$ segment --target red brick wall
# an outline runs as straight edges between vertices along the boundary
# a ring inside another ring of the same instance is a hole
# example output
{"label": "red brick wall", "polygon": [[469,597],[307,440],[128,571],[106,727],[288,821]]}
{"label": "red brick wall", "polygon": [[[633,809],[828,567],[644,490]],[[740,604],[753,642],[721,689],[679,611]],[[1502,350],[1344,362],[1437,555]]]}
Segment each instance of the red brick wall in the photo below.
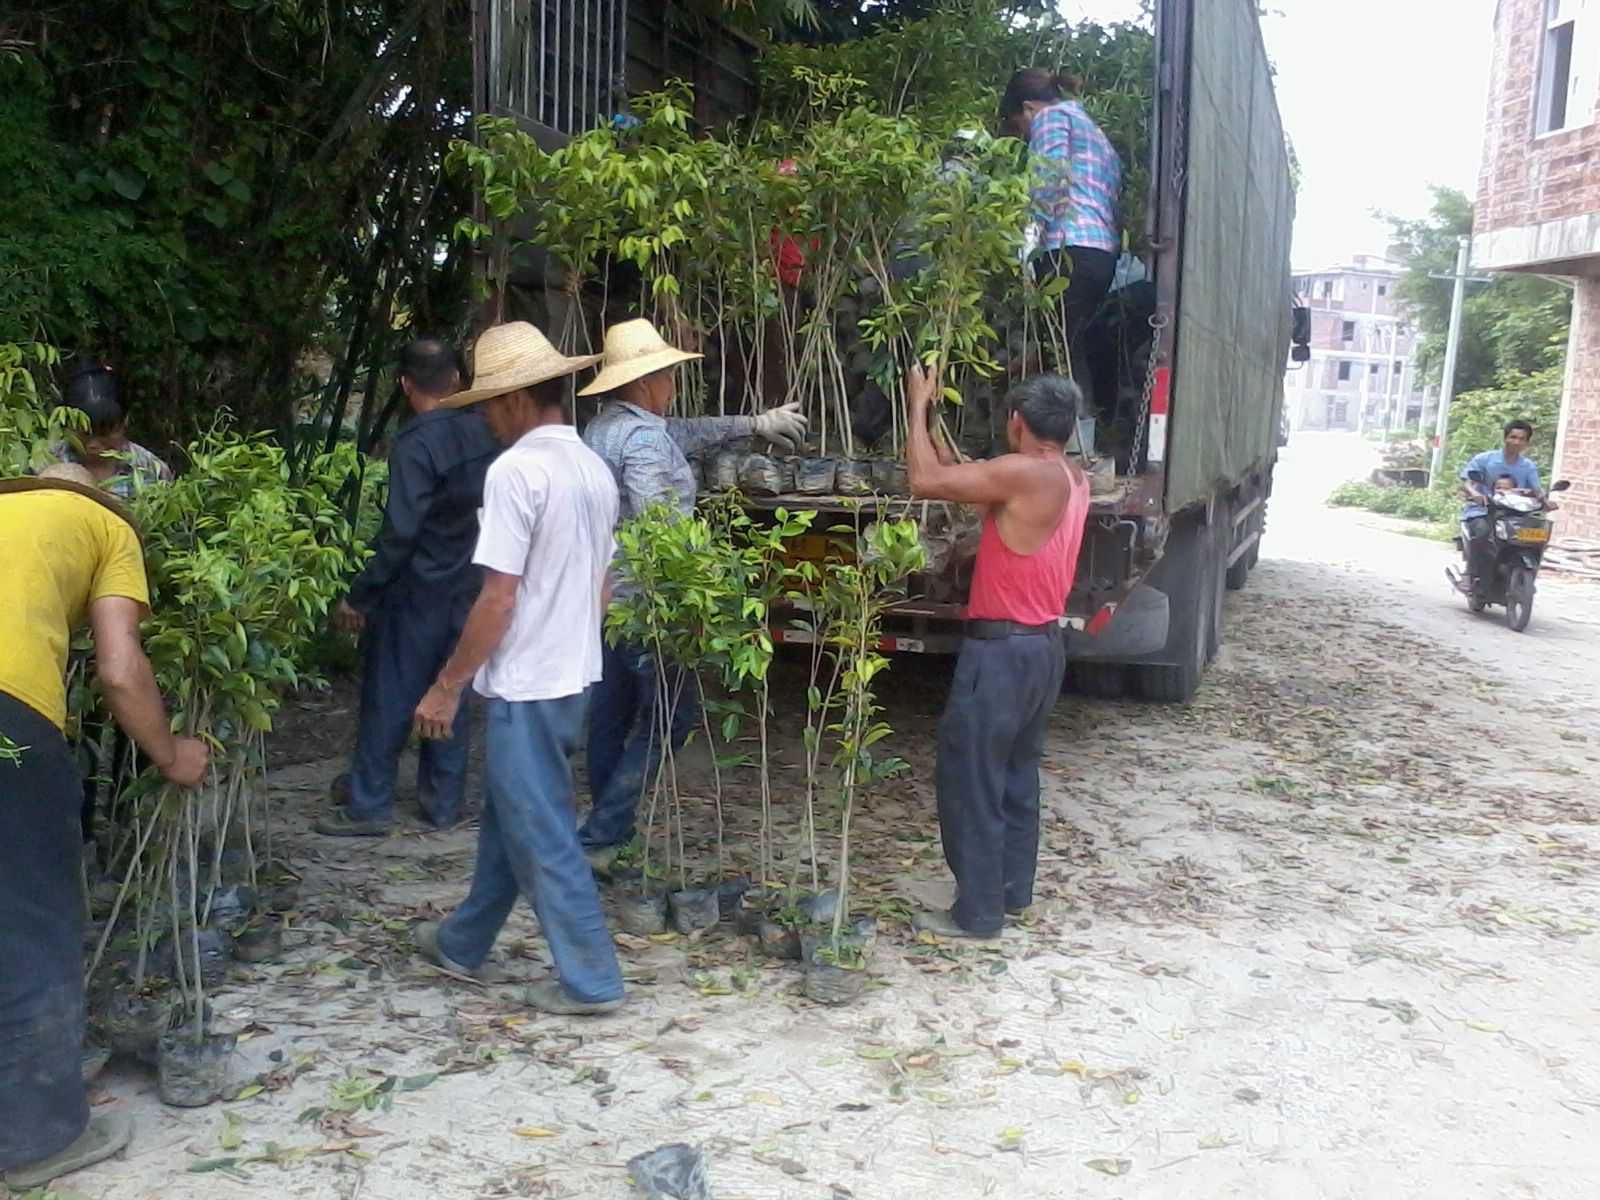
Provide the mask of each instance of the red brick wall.
{"label": "red brick wall", "polygon": [[1495,30],[1484,152],[1475,211],[1474,229],[1481,232],[1539,223],[1600,211],[1600,121],[1544,137],[1534,136],[1539,58],[1544,36],[1545,0],[1501,0]]}
{"label": "red brick wall", "polygon": [[1573,488],[1561,498],[1562,511],[1557,514],[1557,533],[1600,541],[1600,279],[1578,278],[1573,320],[1577,323],[1570,344],[1572,358],[1568,370],[1567,415],[1560,450],[1559,473],[1570,480]]}

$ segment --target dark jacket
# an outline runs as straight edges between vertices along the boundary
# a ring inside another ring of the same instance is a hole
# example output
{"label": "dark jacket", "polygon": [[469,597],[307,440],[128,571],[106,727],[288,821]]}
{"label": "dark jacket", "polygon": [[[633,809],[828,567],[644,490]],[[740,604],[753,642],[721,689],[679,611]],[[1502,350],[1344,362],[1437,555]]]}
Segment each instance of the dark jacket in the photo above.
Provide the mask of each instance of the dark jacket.
{"label": "dark jacket", "polygon": [[470,563],[478,535],[478,517],[487,469],[501,449],[478,410],[470,409],[435,409],[412,419],[394,439],[389,457],[389,488],[383,523],[372,556],[350,588],[348,602],[359,611],[370,612],[383,598],[423,593],[444,597],[478,589],[481,573]]}

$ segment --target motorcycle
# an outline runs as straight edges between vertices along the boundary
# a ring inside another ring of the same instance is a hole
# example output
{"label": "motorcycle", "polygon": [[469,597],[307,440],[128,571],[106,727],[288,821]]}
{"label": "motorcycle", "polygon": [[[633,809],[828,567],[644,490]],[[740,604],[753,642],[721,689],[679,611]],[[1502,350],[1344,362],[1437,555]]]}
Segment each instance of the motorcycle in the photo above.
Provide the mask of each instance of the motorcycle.
{"label": "motorcycle", "polygon": [[[1480,561],[1487,564],[1483,575],[1468,582],[1472,564],[1468,554],[1469,537],[1465,521],[1453,542],[1462,556],[1463,569],[1460,575],[1448,567],[1446,573],[1453,586],[1465,595],[1470,610],[1478,614],[1491,604],[1504,606],[1507,626],[1517,633],[1525,630],[1531,619],[1536,577],[1552,533],[1552,522],[1545,516],[1549,501],[1518,493],[1490,491],[1484,505],[1488,522],[1488,536],[1480,551]],[[1468,477],[1483,488],[1489,486],[1481,471],[1472,471]],[[1550,493],[1568,490],[1571,482],[1564,480],[1552,484]]]}

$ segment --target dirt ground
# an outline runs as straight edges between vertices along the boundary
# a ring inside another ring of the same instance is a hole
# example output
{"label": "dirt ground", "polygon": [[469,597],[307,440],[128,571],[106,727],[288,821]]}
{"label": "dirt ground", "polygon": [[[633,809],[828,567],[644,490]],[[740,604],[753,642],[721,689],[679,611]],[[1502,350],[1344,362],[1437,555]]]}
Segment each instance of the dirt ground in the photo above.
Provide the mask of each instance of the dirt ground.
{"label": "dirt ground", "polygon": [[[913,773],[867,800],[859,825],[861,906],[881,919],[871,989],[855,1006],[826,1010],[802,999],[798,965],[766,962],[727,926],[701,941],[621,939],[631,1003],[615,1017],[586,1021],[537,1017],[518,1003],[516,990],[448,979],[410,956],[408,925],[462,897],[473,859],[473,830],[344,843],[303,832],[341,758],[319,756],[273,773],[274,821],[307,878],[283,962],[236,972],[218,1007],[248,1028],[236,1065],[240,1099],[197,1111],[162,1108],[147,1071],[114,1063],[95,1098],[134,1114],[137,1137],[127,1156],[64,1182],[86,1196],[118,1200],[281,1196],[350,1199],[628,1196],[628,1158],[675,1140],[703,1147],[717,1200],[948,1197],[1592,1197],[1600,1192],[1600,963],[1596,775],[1600,589],[1546,579],[1526,635],[1468,613],[1441,578],[1448,549],[1398,533],[1393,521],[1321,507],[1329,485],[1362,467],[1359,443],[1304,434],[1285,453],[1262,562],[1246,591],[1228,596],[1226,644],[1194,705],[1166,708],[1064,697],[1045,759],[1047,810],[1038,912],[991,950],[916,942],[899,916],[947,888],[932,801],[932,727],[949,675],[945,663],[896,662],[886,715]],[[310,701],[302,717],[321,737],[279,734],[279,760],[301,759],[351,714],[349,689]],[[544,946],[522,912],[500,943],[510,969],[537,975]],[[733,781],[729,840],[746,858],[752,825],[746,783]],[[791,739],[779,820],[792,823],[797,772]],[[699,805],[690,829],[704,854],[710,814]]]}

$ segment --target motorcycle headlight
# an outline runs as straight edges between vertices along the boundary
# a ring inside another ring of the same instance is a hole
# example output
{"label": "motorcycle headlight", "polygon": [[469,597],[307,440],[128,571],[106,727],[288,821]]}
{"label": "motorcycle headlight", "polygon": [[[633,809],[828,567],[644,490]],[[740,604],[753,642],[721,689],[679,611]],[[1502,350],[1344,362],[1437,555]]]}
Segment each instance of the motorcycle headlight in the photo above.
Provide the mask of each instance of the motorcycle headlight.
{"label": "motorcycle headlight", "polygon": [[1512,530],[1509,522],[1503,520],[1498,522],[1497,527],[1498,537],[1502,540],[1509,541],[1512,537]]}

